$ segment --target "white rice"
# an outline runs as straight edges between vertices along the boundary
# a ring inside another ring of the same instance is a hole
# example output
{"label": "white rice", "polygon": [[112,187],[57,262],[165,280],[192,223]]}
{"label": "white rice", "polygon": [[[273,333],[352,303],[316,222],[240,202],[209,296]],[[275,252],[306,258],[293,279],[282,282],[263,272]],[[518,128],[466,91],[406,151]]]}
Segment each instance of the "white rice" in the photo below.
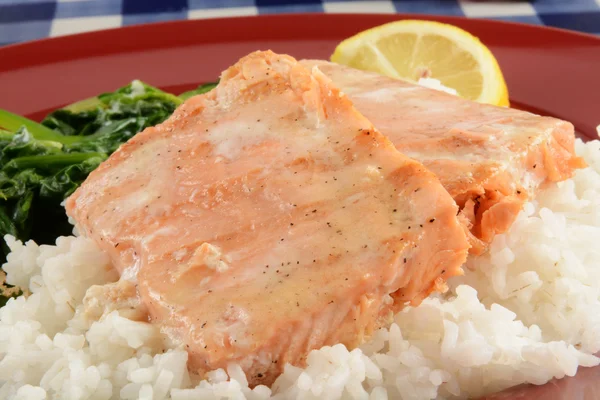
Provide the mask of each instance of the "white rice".
{"label": "white rice", "polygon": [[177,400],[226,399],[442,399],[474,397],[526,382],[541,384],[551,379],[574,375],[578,367],[598,365],[600,360],[590,354],[600,351],[600,247],[595,244],[600,235],[600,142],[578,143],[577,151],[591,165],[570,180],[546,189],[534,203],[528,203],[509,232],[494,239],[490,253],[468,262],[477,269],[451,281],[452,291],[446,296],[426,299],[420,307],[407,309],[397,315],[394,324],[377,332],[362,348],[348,351],[342,344],[310,352],[307,368],[287,367],[272,389],[262,386],[250,390],[242,370],[237,366],[211,372],[207,381],[193,382],[186,369],[187,352],[171,347],[155,326],[126,318],[127,313],[109,310],[101,315],[84,312],[84,294],[91,286],[113,282],[116,278],[105,255],[89,240],[79,237],[59,238],[55,246],[38,246],[30,241],[25,245],[7,236],[7,241],[12,251],[5,266],[8,282],[28,287],[32,295],[11,300],[0,312],[0,399],[173,399]]}

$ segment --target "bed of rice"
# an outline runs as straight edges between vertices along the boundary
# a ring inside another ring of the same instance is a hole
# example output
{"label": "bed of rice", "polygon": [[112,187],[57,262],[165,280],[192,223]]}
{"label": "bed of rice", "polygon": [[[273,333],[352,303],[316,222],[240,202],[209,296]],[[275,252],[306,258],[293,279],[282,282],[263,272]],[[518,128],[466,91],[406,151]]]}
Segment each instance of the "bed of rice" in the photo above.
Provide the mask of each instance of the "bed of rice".
{"label": "bed of rice", "polygon": [[80,237],[59,237],[55,246],[39,246],[31,242],[24,244],[6,237],[12,251],[5,266],[9,283],[29,288],[32,295],[11,300],[0,312],[0,398],[5,399],[214,399],[436,399],[475,397],[524,382],[541,384],[554,377],[573,376],[579,366],[596,366],[600,361],[592,355],[600,350],[600,247],[596,244],[600,233],[600,142],[577,143],[577,151],[591,165],[573,178],[543,191],[535,202],[527,204],[509,233],[497,237],[487,255],[469,261],[476,269],[451,282],[452,291],[444,297],[426,299],[419,307],[407,309],[397,315],[394,324],[377,332],[362,348],[349,351],[341,344],[311,352],[306,369],[288,366],[272,388],[260,386],[250,390],[240,368],[232,364],[228,369],[210,372],[208,381],[193,382],[186,369],[187,354],[183,349],[170,347],[155,327],[147,323],[132,321],[114,311],[93,319],[81,312],[87,288],[116,280],[106,256],[90,241]]}

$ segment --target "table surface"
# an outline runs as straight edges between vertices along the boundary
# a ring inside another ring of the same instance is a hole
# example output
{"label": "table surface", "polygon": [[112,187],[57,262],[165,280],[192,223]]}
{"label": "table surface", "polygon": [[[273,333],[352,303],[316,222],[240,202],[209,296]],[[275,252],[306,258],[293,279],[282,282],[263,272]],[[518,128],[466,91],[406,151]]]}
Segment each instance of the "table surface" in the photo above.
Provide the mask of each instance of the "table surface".
{"label": "table surface", "polygon": [[320,13],[419,13],[505,20],[557,27],[600,35],[600,0],[566,0],[496,1],[480,0],[476,1],[460,0],[353,0],[349,1],[331,0],[0,0],[0,45],[15,43],[42,38],[151,22],[184,19],[195,19],[281,13],[315,12]]}

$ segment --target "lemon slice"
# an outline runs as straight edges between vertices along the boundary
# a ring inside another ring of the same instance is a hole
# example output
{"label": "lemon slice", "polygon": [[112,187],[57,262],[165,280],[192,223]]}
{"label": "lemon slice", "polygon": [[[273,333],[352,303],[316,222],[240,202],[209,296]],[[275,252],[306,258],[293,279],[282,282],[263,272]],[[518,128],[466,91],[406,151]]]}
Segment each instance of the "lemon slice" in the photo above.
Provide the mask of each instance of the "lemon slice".
{"label": "lemon slice", "polygon": [[331,61],[359,69],[377,72],[395,78],[416,82],[421,78],[434,78],[440,81],[443,85],[456,90],[460,96],[477,101],[502,106],[509,106],[508,93],[504,78],[497,62],[490,50],[471,34],[455,26],[436,22],[419,20],[401,20],[376,27],[362,32],[341,42],[331,57]]}

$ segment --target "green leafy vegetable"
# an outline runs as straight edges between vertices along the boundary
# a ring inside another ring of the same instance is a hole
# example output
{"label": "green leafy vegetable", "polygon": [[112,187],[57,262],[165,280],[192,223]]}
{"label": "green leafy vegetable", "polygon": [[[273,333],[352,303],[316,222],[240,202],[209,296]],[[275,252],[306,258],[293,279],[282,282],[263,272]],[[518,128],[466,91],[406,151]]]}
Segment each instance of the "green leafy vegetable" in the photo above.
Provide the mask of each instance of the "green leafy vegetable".
{"label": "green leafy vegetable", "polygon": [[[33,239],[39,243],[53,243],[58,236],[71,234],[72,228],[68,221],[61,202],[71,195],[94,169],[123,143],[145,128],[156,125],[166,120],[183,101],[192,96],[207,92],[215,87],[216,83],[207,84],[178,96],[165,92],[137,80],[115,91],[80,101],[51,113],[40,124],[4,110],[0,110],[0,237],[9,234],[21,240]],[[21,292],[0,281],[0,308],[11,297]],[[4,259],[9,250],[3,240],[0,258]]]}
{"label": "green leafy vegetable", "polygon": [[61,143],[69,143],[75,140],[72,138],[64,137],[55,131],[28,119],[9,112],[5,110],[0,109],[0,126],[11,131],[15,131],[21,128],[25,128],[37,139],[55,141]]}

